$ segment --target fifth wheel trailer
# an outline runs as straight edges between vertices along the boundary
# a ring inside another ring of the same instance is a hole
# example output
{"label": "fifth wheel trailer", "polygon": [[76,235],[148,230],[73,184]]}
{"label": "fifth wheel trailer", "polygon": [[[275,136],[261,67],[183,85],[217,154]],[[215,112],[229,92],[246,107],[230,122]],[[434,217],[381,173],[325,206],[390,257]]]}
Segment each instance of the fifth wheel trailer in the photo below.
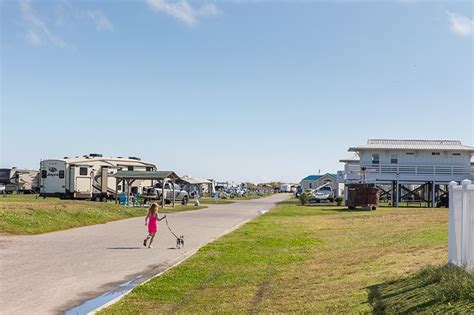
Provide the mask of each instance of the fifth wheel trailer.
{"label": "fifth wheel trailer", "polygon": [[14,168],[4,168],[0,169],[0,184],[5,186],[5,192],[8,193],[16,192],[19,193],[37,193],[39,190],[39,170],[23,169]]}
{"label": "fifth wheel trailer", "polygon": [[[104,157],[100,154],[90,154],[82,157],[44,160],[40,162],[40,196],[45,197],[57,197],[67,199],[90,199],[98,201],[103,201],[114,198],[119,193],[126,188],[119,186],[116,192],[116,180],[112,175],[120,170],[127,171],[155,171],[157,168],[155,164],[143,161],[135,157]],[[133,183],[131,189],[132,193],[142,192],[143,188],[154,184],[149,180],[138,180]]]}

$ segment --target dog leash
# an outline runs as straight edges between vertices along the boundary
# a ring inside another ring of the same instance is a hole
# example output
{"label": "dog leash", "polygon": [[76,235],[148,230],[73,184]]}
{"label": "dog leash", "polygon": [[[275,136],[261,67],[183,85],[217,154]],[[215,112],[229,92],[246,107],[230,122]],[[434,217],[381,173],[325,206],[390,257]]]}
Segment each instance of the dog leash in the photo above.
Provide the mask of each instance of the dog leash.
{"label": "dog leash", "polygon": [[180,239],[179,238],[171,229],[167,220],[167,217],[165,217],[165,221],[168,228],[172,235],[175,236],[176,239]]}

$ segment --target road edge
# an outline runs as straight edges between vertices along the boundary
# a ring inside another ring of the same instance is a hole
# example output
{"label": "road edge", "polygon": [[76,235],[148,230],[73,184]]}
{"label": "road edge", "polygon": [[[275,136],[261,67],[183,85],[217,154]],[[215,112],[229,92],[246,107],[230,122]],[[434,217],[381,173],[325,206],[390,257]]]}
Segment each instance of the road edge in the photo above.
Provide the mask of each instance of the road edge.
{"label": "road edge", "polygon": [[158,277],[170,270],[178,266],[189,258],[195,254],[203,247],[236,230],[258,217],[259,215],[257,217],[245,220],[225,231],[221,234],[213,238],[208,242],[200,246],[194,250],[188,253],[186,253],[181,257],[184,257],[173,264],[173,265],[153,276],[148,279],[139,285],[125,292],[118,297],[108,302],[94,310],[87,313],[87,315],[95,315],[100,311],[118,302],[126,296],[131,292],[137,287],[141,286],[147,283],[153,279]]}

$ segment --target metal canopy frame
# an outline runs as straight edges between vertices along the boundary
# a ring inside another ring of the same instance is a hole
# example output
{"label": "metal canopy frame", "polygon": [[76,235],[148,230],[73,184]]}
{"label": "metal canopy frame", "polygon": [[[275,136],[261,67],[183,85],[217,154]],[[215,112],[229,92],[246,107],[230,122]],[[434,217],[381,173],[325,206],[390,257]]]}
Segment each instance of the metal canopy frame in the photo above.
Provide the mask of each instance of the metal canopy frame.
{"label": "metal canopy frame", "polygon": [[128,206],[130,203],[130,188],[135,180],[152,180],[152,185],[154,185],[153,181],[161,182],[162,188],[162,192],[161,197],[162,209],[165,205],[165,196],[164,189],[166,182],[170,180],[173,184],[173,196],[172,203],[173,209],[175,206],[175,185],[177,180],[180,180],[180,177],[173,171],[119,171],[111,176],[116,178],[116,188],[115,199],[116,203],[119,203],[118,196],[118,187],[120,182],[122,182],[123,192],[126,188],[127,204]]}
{"label": "metal canopy frame", "polygon": [[202,185],[204,185],[204,184],[208,186],[209,194],[212,195],[212,188],[213,184],[212,181],[210,181],[206,179],[200,179],[188,177],[183,177],[176,181],[179,183],[182,183],[190,185],[196,185],[198,188],[198,192],[199,196],[203,196]]}

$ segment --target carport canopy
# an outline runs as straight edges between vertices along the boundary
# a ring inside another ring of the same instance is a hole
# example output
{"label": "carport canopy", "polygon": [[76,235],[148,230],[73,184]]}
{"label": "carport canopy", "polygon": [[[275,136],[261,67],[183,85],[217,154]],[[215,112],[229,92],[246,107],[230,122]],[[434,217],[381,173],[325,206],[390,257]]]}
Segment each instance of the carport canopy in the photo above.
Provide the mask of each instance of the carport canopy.
{"label": "carport canopy", "polygon": [[112,176],[122,180],[124,179],[129,180],[162,180],[166,179],[177,180],[181,178],[173,171],[119,171]]}
{"label": "carport canopy", "polygon": [[180,181],[178,182],[183,182],[192,185],[196,185],[198,188],[198,192],[200,196],[203,195],[202,188],[201,184],[202,185],[208,185],[209,192],[211,195],[213,191],[212,184],[213,184],[212,181],[206,179],[189,177],[190,176],[184,176],[178,180]]}
{"label": "carport canopy", "polygon": [[[130,194],[130,187],[132,183],[136,180],[155,180],[162,183],[162,208],[165,204],[165,198],[163,198],[164,194],[165,180],[170,180],[174,183],[181,178],[173,171],[119,171],[112,175],[112,176],[116,178],[116,202],[118,202],[118,187],[121,180],[123,183],[123,188],[125,188],[125,182],[127,185],[126,190],[127,200],[127,204],[129,204]],[[173,196],[172,202],[174,208],[175,205],[175,185],[173,185]]]}
{"label": "carport canopy", "polygon": [[181,178],[180,179],[180,180],[186,183],[191,184],[211,184],[212,182],[206,179],[196,178],[194,178],[186,176]]}

